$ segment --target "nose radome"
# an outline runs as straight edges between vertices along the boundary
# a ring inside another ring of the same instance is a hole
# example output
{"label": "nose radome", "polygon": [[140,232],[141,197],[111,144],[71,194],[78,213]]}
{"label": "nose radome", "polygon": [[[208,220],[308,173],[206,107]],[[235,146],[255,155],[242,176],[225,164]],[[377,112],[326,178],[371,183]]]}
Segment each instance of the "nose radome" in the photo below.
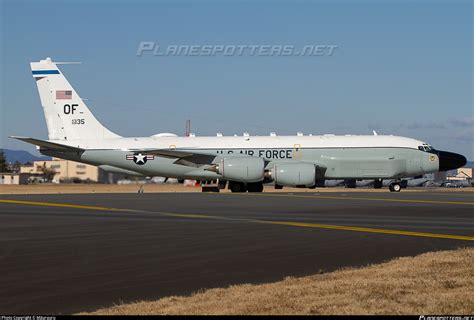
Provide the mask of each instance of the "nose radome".
{"label": "nose radome", "polygon": [[439,171],[446,171],[456,169],[462,167],[467,163],[467,158],[459,154],[445,151],[440,151],[438,152],[439,158]]}

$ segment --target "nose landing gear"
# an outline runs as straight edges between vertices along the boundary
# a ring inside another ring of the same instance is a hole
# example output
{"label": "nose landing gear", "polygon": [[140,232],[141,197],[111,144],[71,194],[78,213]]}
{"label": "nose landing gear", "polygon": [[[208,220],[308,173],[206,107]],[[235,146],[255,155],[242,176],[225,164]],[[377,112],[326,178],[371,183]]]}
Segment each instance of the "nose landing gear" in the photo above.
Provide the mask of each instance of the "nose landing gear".
{"label": "nose landing gear", "polygon": [[390,184],[389,187],[390,192],[400,192],[401,190],[401,186],[400,182],[394,182]]}

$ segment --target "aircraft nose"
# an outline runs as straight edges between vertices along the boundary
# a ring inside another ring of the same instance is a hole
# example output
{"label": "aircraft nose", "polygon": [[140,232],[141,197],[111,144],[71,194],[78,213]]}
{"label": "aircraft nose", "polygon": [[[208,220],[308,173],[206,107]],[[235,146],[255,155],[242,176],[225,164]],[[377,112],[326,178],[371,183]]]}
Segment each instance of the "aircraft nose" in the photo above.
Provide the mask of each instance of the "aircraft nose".
{"label": "aircraft nose", "polygon": [[459,154],[445,151],[438,151],[439,159],[439,171],[446,171],[456,169],[462,167],[467,163],[467,158]]}

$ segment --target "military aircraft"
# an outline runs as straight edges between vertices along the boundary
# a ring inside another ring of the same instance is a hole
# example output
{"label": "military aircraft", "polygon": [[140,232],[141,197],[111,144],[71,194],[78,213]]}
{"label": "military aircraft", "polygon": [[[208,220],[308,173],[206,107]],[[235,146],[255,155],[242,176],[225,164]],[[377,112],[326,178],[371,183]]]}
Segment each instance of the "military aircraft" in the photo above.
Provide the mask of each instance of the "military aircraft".
{"label": "military aircraft", "polygon": [[268,136],[224,136],[220,134],[216,136],[198,137],[193,135],[182,137],[167,133],[146,137],[122,137],[103,126],[95,117],[65,77],[58,67],[61,63],[46,59],[31,63],[32,75],[36,82],[48,129],[48,140],[16,136],[11,137],[36,145],[42,154],[98,166],[106,171],[145,176],[161,176],[180,179],[194,179],[202,181],[219,181],[219,188],[225,188],[226,183],[232,192],[262,192],[264,183],[273,182],[280,188],[284,186],[313,188],[327,180],[374,180],[380,188],[384,179],[392,180],[389,186],[390,191],[399,192],[401,179],[438,171],[450,170],[463,166],[467,158],[458,154],[436,150],[427,143],[410,138],[388,135],[336,135],[311,135],[279,136],[273,133]]}

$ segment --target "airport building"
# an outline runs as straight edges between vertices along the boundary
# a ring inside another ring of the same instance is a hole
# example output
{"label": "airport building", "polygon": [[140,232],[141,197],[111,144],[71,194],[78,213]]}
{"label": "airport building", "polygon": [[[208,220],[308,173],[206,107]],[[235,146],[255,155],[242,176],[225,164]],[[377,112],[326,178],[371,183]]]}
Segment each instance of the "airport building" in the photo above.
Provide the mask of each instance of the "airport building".
{"label": "airport building", "polygon": [[473,177],[473,169],[471,168],[461,168],[457,169],[454,175],[451,175],[446,178],[449,180],[471,180]]}
{"label": "airport building", "polygon": [[28,180],[28,174],[20,173],[0,173],[0,185],[12,185],[27,184]]}
{"label": "airport building", "polygon": [[45,176],[49,173],[52,177],[51,181],[55,183],[85,181],[94,182],[99,182],[99,167],[57,158],[53,158],[52,160],[42,161],[34,161],[33,165],[25,166],[21,166],[20,171],[21,174],[28,174],[32,177],[37,176],[35,177]]}

